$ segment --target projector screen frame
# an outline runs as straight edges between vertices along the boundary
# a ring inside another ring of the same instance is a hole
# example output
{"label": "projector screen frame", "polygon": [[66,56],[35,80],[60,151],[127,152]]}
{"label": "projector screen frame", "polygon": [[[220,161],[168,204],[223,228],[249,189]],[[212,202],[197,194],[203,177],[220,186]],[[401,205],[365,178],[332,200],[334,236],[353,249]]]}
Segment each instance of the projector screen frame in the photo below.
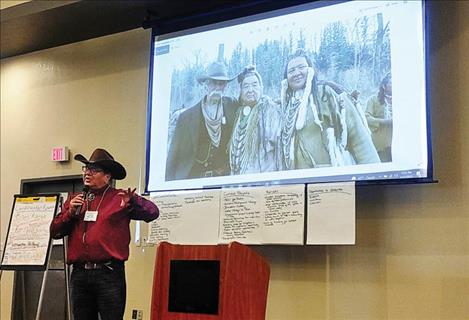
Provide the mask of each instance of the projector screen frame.
{"label": "projector screen frame", "polygon": [[[351,181],[346,175],[328,176],[322,181],[314,177],[278,180],[251,181],[230,184],[224,183],[219,185],[213,184],[199,187],[165,188],[149,189],[151,126],[152,112],[153,87],[155,42],[155,37],[181,32],[189,32],[189,34],[200,32],[220,23],[227,24],[227,26],[237,25],[246,21],[255,21],[258,15],[275,16],[279,10],[288,10],[308,5],[309,9],[349,2],[350,1],[316,1],[312,4],[307,1],[292,1],[288,5],[278,3],[274,4],[270,1],[259,1],[250,5],[246,4],[240,6],[238,11],[236,7],[227,8],[214,12],[209,12],[205,14],[170,21],[147,23],[147,27],[152,27],[151,44],[151,55],[149,73],[149,80],[146,143],[146,163],[145,192],[187,190],[210,189],[237,186],[256,186],[282,184]],[[430,1],[422,0],[423,45],[425,64],[424,68],[426,115],[425,123],[426,127],[427,176],[420,178],[416,177],[392,179],[392,178],[381,179],[355,180],[356,185],[385,185],[408,184],[437,183],[433,176],[433,165],[432,148],[431,125],[430,63],[431,7]]]}

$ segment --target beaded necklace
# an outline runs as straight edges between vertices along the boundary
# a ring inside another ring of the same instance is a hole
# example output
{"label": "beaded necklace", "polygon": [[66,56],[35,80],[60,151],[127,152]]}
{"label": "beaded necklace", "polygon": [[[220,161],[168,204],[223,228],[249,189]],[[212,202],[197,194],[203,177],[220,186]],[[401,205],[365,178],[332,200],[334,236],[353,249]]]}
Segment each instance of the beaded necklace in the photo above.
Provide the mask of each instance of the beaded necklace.
{"label": "beaded necklace", "polygon": [[[99,209],[104,198],[106,194],[106,193],[110,187],[110,185],[108,185],[104,191],[102,196],[95,211],[99,212]],[[84,221],[83,228],[83,234],[82,241],[84,244],[86,240],[86,236],[87,226],[88,221]],[[86,201],[86,211],[88,211],[89,207],[89,203],[94,199],[94,194],[91,194],[93,197],[89,197],[92,198],[90,201]]]}

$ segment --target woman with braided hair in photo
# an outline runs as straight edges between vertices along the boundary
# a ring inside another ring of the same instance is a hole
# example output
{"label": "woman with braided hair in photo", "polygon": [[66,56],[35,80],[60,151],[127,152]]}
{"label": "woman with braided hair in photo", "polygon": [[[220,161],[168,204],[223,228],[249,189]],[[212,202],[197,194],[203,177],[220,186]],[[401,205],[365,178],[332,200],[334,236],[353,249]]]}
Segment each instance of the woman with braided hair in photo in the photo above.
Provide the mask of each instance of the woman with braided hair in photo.
{"label": "woman with braided hair in photo", "polygon": [[370,136],[359,115],[347,95],[340,95],[327,83],[318,81],[312,64],[306,53],[302,50],[297,50],[287,61],[284,76],[281,87],[281,103],[283,118],[283,123],[281,133],[281,146],[283,166],[287,169],[299,169],[372,163],[380,163],[379,158]]}
{"label": "woman with braided hair in photo", "polygon": [[273,102],[271,98],[263,94],[262,78],[254,66],[247,66],[238,76],[238,82],[240,86],[240,96],[239,101],[240,105],[235,123],[229,148],[229,155],[231,174],[235,175],[240,174],[254,173],[274,171],[281,169],[280,153],[278,148],[281,124],[281,115],[279,106]]}

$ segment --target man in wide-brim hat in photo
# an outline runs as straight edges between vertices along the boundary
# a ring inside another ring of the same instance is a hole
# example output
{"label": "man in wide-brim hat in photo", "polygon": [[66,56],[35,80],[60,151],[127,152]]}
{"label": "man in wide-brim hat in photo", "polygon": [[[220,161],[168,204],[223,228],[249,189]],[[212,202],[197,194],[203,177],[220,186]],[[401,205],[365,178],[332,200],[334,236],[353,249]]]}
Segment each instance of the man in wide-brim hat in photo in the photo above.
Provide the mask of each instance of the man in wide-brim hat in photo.
{"label": "man in wide-brim hat in photo", "polygon": [[130,230],[130,220],[142,220],[149,222],[157,218],[159,214],[157,206],[152,202],[136,194],[134,189],[117,189],[110,185],[113,179],[120,180],[126,178],[126,170],[110,153],[103,149],[97,148],[88,159],[79,153],[74,159],[83,163],[82,169],[84,185],[83,192],[76,194],[70,194],[61,211],[53,220],[50,227],[51,238],[58,239],[68,235],[67,264],[72,265],[72,271],[70,283],[73,317],[76,320],[98,319],[98,313],[101,320],[112,319],[123,319],[126,300],[126,287],[124,262],[129,258]]}
{"label": "man in wide-brim hat in photo", "polygon": [[217,61],[210,63],[204,73],[197,77],[198,83],[202,85],[205,91],[203,98],[195,105],[185,110],[179,115],[170,144],[166,165],[165,181],[229,175],[227,145],[231,136],[237,104],[235,99],[224,96],[224,91],[227,85],[236,76],[228,76],[226,65],[222,62]]}

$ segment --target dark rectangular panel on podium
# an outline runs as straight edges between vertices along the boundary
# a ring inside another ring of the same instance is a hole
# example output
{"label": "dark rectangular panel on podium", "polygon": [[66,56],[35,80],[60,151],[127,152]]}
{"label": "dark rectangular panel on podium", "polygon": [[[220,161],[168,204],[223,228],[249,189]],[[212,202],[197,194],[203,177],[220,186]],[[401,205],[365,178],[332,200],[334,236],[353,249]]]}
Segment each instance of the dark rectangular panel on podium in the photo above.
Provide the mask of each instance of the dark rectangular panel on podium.
{"label": "dark rectangular panel on podium", "polygon": [[249,319],[253,320],[265,318],[267,295],[270,272],[270,268],[265,259],[246,246],[235,242],[225,245],[174,245],[163,241],[158,247],[155,267],[151,314],[151,320],[204,320],[217,319],[230,320]]}
{"label": "dark rectangular panel on podium", "polygon": [[220,263],[216,260],[172,260],[170,263],[168,311],[173,312],[197,313],[206,314],[218,314],[220,274]]}

